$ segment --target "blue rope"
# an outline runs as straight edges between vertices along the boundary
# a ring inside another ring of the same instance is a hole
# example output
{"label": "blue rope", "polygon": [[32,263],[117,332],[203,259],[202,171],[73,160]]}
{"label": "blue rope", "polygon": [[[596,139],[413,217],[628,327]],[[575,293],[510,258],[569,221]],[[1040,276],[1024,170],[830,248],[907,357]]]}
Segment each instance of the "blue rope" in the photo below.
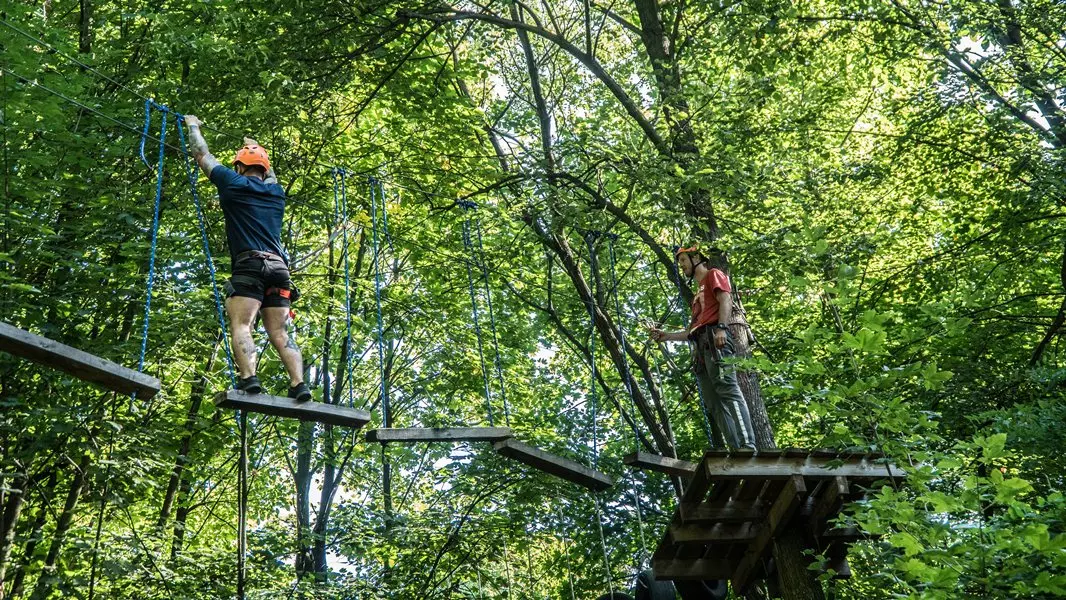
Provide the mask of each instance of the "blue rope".
{"label": "blue rope", "polygon": [[162,121],[158,156],[156,190],[151,236],[149,268],[140,355],[138,363],[138,371],[143,371],[147,348],[150,320],[150,308],[155,275],[155,263],[157,247],[164,167],[165,137],[169,110],[165,107],[156,104],[150,100],[146,100],[145,108],[146,118],[145,127],[142,133],[141,146],[141,154],[143,158],[143,149],[150,124],[150,117],[153,106],[158,108],[162,114]]}
{"label": "blue rope", "polygon": [[468,285],[472,308],[472,314],[476,337],[480,364],[483,380],[488,418],[490,426],[494,426],[494,416],[492,408],[490,383],[484,357],[482,334],[471,263],[477,260],[472,244],[469,211],[476,210],[477,205],[469,201],[460,201],[456,203],[464,210],[463,231],[463,244],[470,257],[466,262],[466,269],[468,277]]}
{"label": "blue rope", "polygon": [[377,213],[377,205],[378,193],[381,192],[382,210],[383,216],[385,211],[383,190],[380,181],[370,177],[369,182],[371,201],[373,233],[373,266],[375,278],[375,293],[377,328],[377,343],[379,363],[380,392],[384,424],[386,428],[391,426],[391,418],[389,410],[389,401],[386,386],[384,367],[383,334],[383,320],[381,304],[381,271],[379,261],[380,246],[379,241],[379,231]]}
{"label": "blue rope", "polygon": [[493,305],[489,279],[489,272],[485,261],[480,220],[479,216],[474,219],[478,242],[479,261],[484,281],[484,287],[490,319],[490,329],[492,333],[495,358],[494,362],[505,416],[506,425],[510,427],[509,412],[509,407],[506,394],[506,389],[502,367]]}
{"label": "blue rope", "polygon": [[183,124],[184,115],[178,115],[178,130],[182,153],[192,196],[196,210],[199,228],[201,235],[207,264],[210,275],[216,311],[220,327],[223,334],[223,344],[226,354],[231,385],[235,388],[237,383],[234,366],[234,361],[229,343],[229,336],[224,317],[222,302],[218,287],[216,273],[210,249],[205,219],[197,190],[197,177],[195,168],[190,161]]}
{"label": "blue rope", "polygon": [[346,333],[346,366],[348,378],[348,391],[349,407],[354,406],[353,388],[354,382],[352,364],[352,325],[350,297],[349,243],[347,233],[348,218],[346,196],[346,171],[340,168],[341,184],[340,182],[341,192],[342,238],[344,247],[343,254],[344,261],[345,289]]}

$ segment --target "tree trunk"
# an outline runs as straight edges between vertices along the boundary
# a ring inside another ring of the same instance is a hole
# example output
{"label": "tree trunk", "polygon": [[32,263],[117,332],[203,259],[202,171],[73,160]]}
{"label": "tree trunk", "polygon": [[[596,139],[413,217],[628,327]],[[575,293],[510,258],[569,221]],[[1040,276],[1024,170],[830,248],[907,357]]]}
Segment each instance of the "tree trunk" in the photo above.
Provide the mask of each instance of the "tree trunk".
{"label": "tree trunk", "polygon": [[803,543],[801,534],[795,525],[788,528],[773,539],[772,544],[772,551],[774,558],[780,591],[784,600],[824,600],[825,598],[821,585],[815,578],[815,572],[807,569],[809,562],[803,553],[805,547]]}
{"label": "tree trunk", "polygon": [[[38,544],[43,538],[43,528],[47,518],[47,504],[42,502],[36,512],[29,537],[24,548],[22,562],[16,572],[11,584],[11,598],[17,598],[22,595],[25,578],[27,573],[36,559],[36,551]],[[55,489],[58,477],[58,469],[52,468],[44,493],[44,497],[50,497]]]}
{"label": "tree trunk", "polygon": [[85,481],[87,471],[91,463],[91,457],[87,452],[82,458],[74,474],[63,509],[58,519],[48,552],[41,571],[41,575],[38,579],[30,600],[40,600],[46,597],[51,590],[52,577],[51,572],[55,569],[74,515]]}
{"label": "tree trunk", "polygon": [[183,428],[183,434],[179,444],[178,454],[170,477],[157,524],[157,528],[162,528],[165,524],[170,515],[191,449],[191,443],[195,432],[198,415],[208,384],[208,378],[212,370],[222,342],[223,335],[221,329],[217,335],[214,347],[205,367],[202,375],[193,385],[190,392],[190,403],[186,416]]}
{"label": "tree trunk", "polygon": [[92,35],[92,29],[91,25],[93,8],[91,0],[80,0],[79,27],[79,53],[86,54],[91,53]]}
{"label": "tree trunk", "polygon": [[4,598],[4,580],[14,541],[16,527],[24,504],[25,495],[29,485],[29,479],[24,475],[20,477],[16,476],[11,483],[11,488],[7,493],[7,500],[3,508],[3,520],[0,524],[0,600]]}

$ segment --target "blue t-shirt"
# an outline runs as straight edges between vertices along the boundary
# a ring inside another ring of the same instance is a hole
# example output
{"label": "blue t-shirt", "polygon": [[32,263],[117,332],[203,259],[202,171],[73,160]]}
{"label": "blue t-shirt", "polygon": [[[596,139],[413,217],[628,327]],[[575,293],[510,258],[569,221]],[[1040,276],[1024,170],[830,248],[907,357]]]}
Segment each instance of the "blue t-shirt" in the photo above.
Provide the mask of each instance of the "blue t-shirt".
{"label": "blue t-shirt", "polygon": [[269,252],[288,260],[281,243],[281,229],[286,198],[284,189],[276,183],[266,183],[259,179],[240,175],[230,168],[220,165],[212,169],[209,179],[218,188],[221,207],[225,216],[227,240],[232,259],[245,251],[260,251]]}

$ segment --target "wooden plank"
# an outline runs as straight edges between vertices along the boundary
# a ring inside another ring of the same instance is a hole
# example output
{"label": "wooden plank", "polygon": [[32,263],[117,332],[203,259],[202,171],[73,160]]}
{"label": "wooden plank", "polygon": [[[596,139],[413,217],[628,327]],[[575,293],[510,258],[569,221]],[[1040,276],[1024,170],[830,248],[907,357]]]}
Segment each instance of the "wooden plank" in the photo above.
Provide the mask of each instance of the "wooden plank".
{"label": "wooden plank", "polygon": [[745,543],[755,540],[757,533],[757,525],[751,522],[744,522],[740,523],[718,523],[711,525],[694,524],[690,525],[678,524],[670,524],[669,529],[671,539],[678,543],[702,543],[706,544],[719,543]]}
{"label": "wooden plank", "polygon": [[415,443],[420,442],[481,442],[485,441],[494,442],[512,437],[512,429],[505,427],[440,427],[438,428],[381,428],[369,430],[366,435],[366,441],[371,442]]}
{"label": "wooden plank", "polygon": [[294,399],[263,394],[251,395],[239,390],[229,390],[215,395],[215,404],[220,408],[242,410],[269,415],[347,427],[360,428],[370,421],[370,414],[366,411],[343,406],[310,401],[298,402]]}
{"label": "wooden plank", "polygon": [[695,474],[698,467],[697,463],[650,453],[636,452],[626,455],[623,459],[623,463],[634,468],[661,472],[680,477],[689,477]]}
{"label": "wooden plank", "polygon": [[715,506],[723,505],[729,502],[733,494],[739,487],[743,480],[725,480],[721,481],[713,482],[703,502]]}
{"label": "wooden plank", "polygon": [[609,488],[613,485],[613,480],[606,475],[571,460],[554,455],[513,439],[506,439],[494,443],[494,450],[500,454],[566,480],[596,491],[600,491]]}
{"label": "wooden plank", "polygon": [[690,503],[698,503],[704,500],[713,482],[706,466],[706,459],[704,459],[697,468],[682,496],[681,504]]}
{"label": "wooden plank", "polygon": [[653,559],[652,566],[656,580],[676,580],[687,581],[721,579],[726,579],[730,577],[735,567],[734,563],[727,561],[708,559]]}
{"label": "wooden plank", "polygon": [[713,479],[759,478],[776,479],[786,479],[796,474],[806,478],[832,478],[837,476],[870,479],[888,478],[890,471],[893,478],[905,478],[904,472],[892,463],[879,463],[864,459],[831,468],[827,465],[830,459],[810,456],[806,457],[791,458],[786,456],[771,458],[753,456],[749,458],[731,457],[709,457],[704,457],[703,466]]}
{"label": "wooden plank", "polygon": [[705,503],[699,505],[683,503],[679,508],[682,523],[686,525],[693,524],[733,523],[749,521],[759,521],[766,515],[765,508],[746,505],[729,504],[724,506],[711,506]]}
{"label": "wooden plank", "polygon": [[672,558],[676,556],[678,547],[674,542],[670,528],[668,527],[658,545],[653,553],[653,558]]}
{"label": "wooden plank", "polygon": [[122,394],[136,394],[138,399],[151,399],[161,390],[160,380],[80,350],[17,328],[6,323],[0,322],[0,350],[65,372],[81,380],[92,383]]}
{"label": "wooden plank", "polygon": [[827,521],[839,513],[849,493],[849,485],[846,478],[838,476],[832,480],[831,484],[826,486],[816,500],[807,521],[808,532],[815,540],[819,539],[825,528]]}
{"label": "wooden plank", "polygon": [[765,522],[761,524],[758,536],[749,546],[747,551],[731,578],[734,591],[743,594],[751,580],[751,576],[759,564],[771,541],[784,527],[796,512],[806,491],[806,486],[802,477],[794,475],[790,477],[770,509]]}

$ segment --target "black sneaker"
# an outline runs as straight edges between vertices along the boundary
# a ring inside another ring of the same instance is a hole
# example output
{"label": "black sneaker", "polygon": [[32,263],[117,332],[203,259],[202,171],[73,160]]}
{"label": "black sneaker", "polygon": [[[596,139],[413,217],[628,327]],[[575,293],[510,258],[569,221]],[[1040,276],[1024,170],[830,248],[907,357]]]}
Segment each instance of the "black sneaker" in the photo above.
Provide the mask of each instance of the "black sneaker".
{"label": "black sneaker", "polygon": [[260,394],[262,391],[262,387],[257,377],[254,375],[247,378],[239,379],[236,388],[238,390],[243,391],[248,394]]}
{"label": "black sneaker", "polygon": [[288,397],[300,402],[305,402],[311,400],[312,395],[306,383],[301,383],[293,387],[290,387],[288,391]]}

